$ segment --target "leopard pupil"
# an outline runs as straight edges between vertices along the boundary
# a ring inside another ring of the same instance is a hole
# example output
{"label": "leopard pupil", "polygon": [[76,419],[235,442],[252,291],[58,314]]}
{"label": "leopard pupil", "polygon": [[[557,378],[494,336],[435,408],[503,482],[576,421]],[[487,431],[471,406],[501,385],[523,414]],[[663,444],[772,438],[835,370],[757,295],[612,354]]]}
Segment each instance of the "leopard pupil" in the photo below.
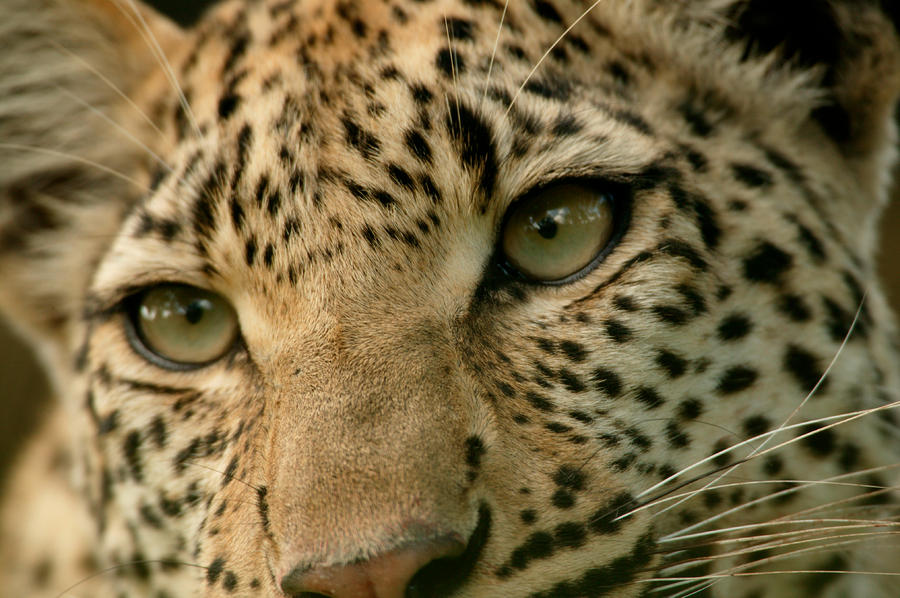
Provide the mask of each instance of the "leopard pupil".
{"label": "leopard pupil", "polygon": [[205,309],[200,301],[192,301],[187,307],[185,313],[185,317],[190,324],[196,324],[202,319]]}
{"label": "leopard pupil", "polygon": [[545,239],[551,239],[555,237],[558,229],[558,225],[552,217],[548,215],[538,223],[538,234]]}

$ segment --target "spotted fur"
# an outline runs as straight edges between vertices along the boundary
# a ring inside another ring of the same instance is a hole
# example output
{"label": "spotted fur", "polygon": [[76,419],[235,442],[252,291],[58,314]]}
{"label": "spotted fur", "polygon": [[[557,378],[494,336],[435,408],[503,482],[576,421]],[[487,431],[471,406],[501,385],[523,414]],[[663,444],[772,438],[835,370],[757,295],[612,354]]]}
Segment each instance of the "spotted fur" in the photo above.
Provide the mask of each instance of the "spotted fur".
{"label": "spotted fur", "polygon": [[[54,382],[58,403],[8,484],[0,548],[0,589],[9,596],[285,596],[278,585],[289,570],[357,563],[435,533],[464,538],[467,550],[424,580],[416,595],[460,598],[620,596],[816,597],[897,596],[900,555],[896,533],[899,446],[895,408],[900,396],[897,331],[874,274],[875,221],[887,197],[900,78],[897,10],[887,0],[630,0],[548,0],[226,1],[186,30],[130,0],[4,0],[0,16],[0,307],[36,348]],[[507,208],[530,190],[558,179],[605,180],[629,208],[622,239],[594,269],[562,285],[541,285],[513,276],[500,260],[496,237]],[[131,349],[122,305],[140,290],[167,281],[206,287],[229,299],[239,317],[242,341],[229,355],[199,370],[166,369]]]}

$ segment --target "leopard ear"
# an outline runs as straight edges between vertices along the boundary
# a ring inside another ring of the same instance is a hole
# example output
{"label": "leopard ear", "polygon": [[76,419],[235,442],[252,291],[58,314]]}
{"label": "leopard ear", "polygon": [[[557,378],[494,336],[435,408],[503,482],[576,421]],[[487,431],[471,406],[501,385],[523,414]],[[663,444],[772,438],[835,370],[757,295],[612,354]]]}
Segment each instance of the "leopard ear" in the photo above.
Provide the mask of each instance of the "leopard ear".
{"label": "leopard ear", "polygon": [[731,3],[727,11],[728,25],[726,36],[743,45],[745,59],[773,53],[796,68],[818,68],[824,95],[822,103],[812,111],[811,116],[827,135],[841,146],[845,154],[870,155],[889,144],[890,121],[900,94],[900,4],[894,0],[739,0]]}
{"label": "leopard ear", "polygon": [[173,23],[131,0],[1,0],[0,11],[0,143],[0,308],[15,326],[34,339],[65,341],[81,311],[80,299],[88,283],[93,265],[114,234],[123,214],[146,185],[152,150],[161,137],[147,115],[151,109],[137,100],[140,88],[149,78],[163,76],[159,55],[178,44],[184,35]]}

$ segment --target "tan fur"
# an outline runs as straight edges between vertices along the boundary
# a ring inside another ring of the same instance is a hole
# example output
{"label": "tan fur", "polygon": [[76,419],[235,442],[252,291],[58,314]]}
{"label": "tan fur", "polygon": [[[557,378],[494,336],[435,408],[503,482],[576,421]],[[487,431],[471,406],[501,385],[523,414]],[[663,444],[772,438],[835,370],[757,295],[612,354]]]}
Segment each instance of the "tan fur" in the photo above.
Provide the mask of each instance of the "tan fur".
{"label": "tan fur", "polygon": [[[445,535],[468,539],[490,513],[490,533],[469,576],[452,598],[535,596],[637,596],[659,576],[658,596],[680,596],[678,561],[712,556],[713,596],[895,596],[896,575],[900,544],[887,535],[834,551],[826,534],[795,559],[748,564],[740,543],[705,548],[666,540],[706,516],[726,512],[714,527],[750,525],[767,557],[807,545],[765,546],[765,534],[786,531],[782,518],[860,518],[866,531],[892,530],[896,493],[883,493],[884,507],[857,510],[867,489],[899,483],[896,421],[875,412],[834,427],[832,447],[801,439],[760,457],[754,454],[804,434],[800,427],[739,445],[720,474],[709,461],[675,481],[670,475],[758,434],[748,422],[764,416],[771,429],[869,409],[891,412],[900,387],[896,329],[872,270],[875,223],[886,200],[897,132],[890,119],[900,93],[900,41],[881,10],[834,4],[839,26],[855,44],[835,66],[832,88],[822,67],[802,68],[774,54],[744,60],[744,45],[723,41],[730,1],[602,2],[572,31],[592,47],[583,53],[571,41],[529,73],[564,28],[523,1],[510,3],[486,89],[499,9],[449,0],[431,3],[225,2],[187,31],[128,1],[6,0],[0,20],[0,125],[0,308],[33,342],[53,379],[59,403],[10,482],[0,527],[0,594],[136,596],[282,596],[278,581],[296,567],[340,567]],[[599,178],[633,189],[630,224],[621,241],[597,267],[567,284],[542,286],[505,278],[491,263],[506,210],[531,189],[558,180]],[[165,283],[191,284],[223,295],[238,314],[242,344],[221,360],[198,369],[165,368],[139,354],[128,334],[123,307],[138,290]],[[754,281],[748,263],[765,241],[790,253],[784,276]],[[735,484],[679,503],[661,502],[621,520],[604,517],[643,505],[662,481],[673,494],[712,484]],[[466,162],[466,144],[477,145],[477,122],[461,132],[448,125],[469,113],[487,126],[497,164]],[[850,137],[837,143],[810,114],[834,100],[850,115]],[[525,86],[551,76],[577,80],[564,102]],[[698,100],[716,132],[700,136],[679,110],[686,101]],[[771,571],[824,569],[838,557],[858,573],[822,579]],[[747,315],[752,325],[740,340],[726,339],[721,327],[734,315]],[[794,414],[809,390],[808,373],[820,375],[838,353],[825,385]],[[447,40],[451,18],[469,18],[474,39]],[[574,23],[590,3],[557,2],[561,23]],[[788,295],[807,301],[811,316],[790,318],[782,306]],[[441,72],[440,53],[450,43],[462,60],[452,73]],[[785,501],[763,498],[795,481],[813,483]],[[844,347],[840,335],[859,306],[858,285],[865,293],[865,308]],[[412,130],[428,143],[430,162],[409,149]],[[741,181],[740,168],[750,165],[771,177],[760,183]],[[746,386],[728,375],[750,365],[756,377]],[[612,576],[611,584],[587,587],[591,570]],[[602,383],[608,368],[622,379],[619,393]],[[712,212],[718,236],[703,227],[703,204]],[[691,400],[702,402],[701,414],[683,415]],[[763,570],[770,575],[730,578],[732,573]],[[667,372],[660,354],[680,356]],[[513,42],[529,61],[511,58]],[[430,198],[424,176],[442,197]],[[691,150],[709,159],[701,168]]]}

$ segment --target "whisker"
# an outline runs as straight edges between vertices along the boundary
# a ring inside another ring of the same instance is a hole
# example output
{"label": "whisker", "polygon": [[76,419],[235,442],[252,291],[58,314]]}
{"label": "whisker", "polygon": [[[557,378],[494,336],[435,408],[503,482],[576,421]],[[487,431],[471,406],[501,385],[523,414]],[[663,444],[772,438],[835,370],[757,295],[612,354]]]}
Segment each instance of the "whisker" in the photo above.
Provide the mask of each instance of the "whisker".
{"label": "whisker", "polygon": [[97,108],[91,105],[75,94],[61,86],[56,87],[71,99],[83,106],[100,118],[112,126],[120,133],[149,154],[165,169],[169,172],[172,172],[172,167],[161,157],[142,141],[120,124],[111,119],[109,116]]}
{"label": "whisker", "polygon": [[[203,136],[191,108],[170,64],[156,38],[140,11],[133,0],[113,0],[113,1],[123,14],[137,28],[145,42],[154,54],[177,95],[186,117],[198,138]],[[123,1],[127,3],[130,8],[130,13],[121,5]]]}
{"label": "whisker", "polygon": [[492,71],[502,32],[503,25],[509,4],[509,0],[505,0],[497,32],[490,59],[487,73],[485,79],[483,92],[480,104],[482,107],[487,95],[488,88],[492,74]]}
{"label": "whisker", "polygon": [[536,63],[517,90],[503,115],[508,115],[517,99],[531,78],[547,57],[581,20],[587,16],[596,6],[600,4],[603,0],[595,0],[579,17],[569,25],[557,39],[553,42]]}
{"label": "whisker", "polygon": [[[827,429],[885,410],[900,407],[900,400],[875,407],[806,421],[763,433],[750,438],[715,453],[686,467],[638,494],[635,499],[640,499],[680,477],[686,473],[737,449],[751,444],[759,439],[813,424],[838,421],[779,444],[753,456],[757,458]],[[666,496],[672,492],[722,470],[731,468],[735,465],[748,461],[750,458],[744,458],[733,464],[729,464],[697,476],[680,484],[674,488],[665,492],[660,496]],[[617,517],[617,520],[630,516],[631,511]],[[657,500],[661,497],[654,497],[647,502]]]}
{"label": "whisker", "polygon": [[[861,299],[853,320],[828,366],[819,377],[816,383],[794,410],[782,423],[775,431],[783,430],[815,394],[825,381],[845,348],[856,326],[866,299],[866,291]],[[695,493],[701,492],[708,486],[716,483],[731,471],[735,470],[743,464],[749,461],[762,450],[775,435],[764,438],[759,446],[754,448],[746,458],[734,464],[730,469],[725,471],[718,477],[709,481],[705,486],[695,491]],[[693,494],[663,509],[653,516],[659,516],[691,499]]]}
{"label": "whisker", "polygon": [[[700,492],[712,491],[757,485],[766,485],[787,483],[798,484],[798,488],[802,488],[819,485],[866,488],[883,488],[868,484],[831,481],[837,478],[831,478],[824,480],[781,479],[765,480],[750,480],[721,484],[705,487]],[[653,507],[660,503],[676,500],[685,497],[695,496],[697,491],[686,492],[663,497],[654,503],[646,504],[631,512],[636,513]],[[900,463],[891,466],[876,468],[869,470],[847,474],[839,477],[861,474],[893,467],[900,467]]]}
{"label": "whisker", "polygon": [[[460,111],[459,84],[457,70],[457,60],[452,43],[452,39],[449,28],[449,24],[445,14],[444,19],[445,30],[448,43],[448,48],[455,97],[454,105],[456,106],[457,123],[460,128],[462,124]],[[448,104],[448,112],[450,108],[449,101],[449,97],[446,96]]]}
{"label": "whisker", "polygon": [[261,491],[262,486],[257,486],[240,478],[239,478],[232,474],[227,474],[227,473],[214,468],[194,461],[187,460],[182,463],[202,468],[222,475],[224,478],[236,481],[250,488],[258,493]]}
{"label": "whisker", "polygon": [[125,93],[114,83],[107,77],[84,59],[72,51],[55,41],[51,39],[49,42],[54,48],[80,63],[84,68],[93,74],[104,83],[115,93],[137,112],[140,117],[161,136],[164,135],[162,131],[148,115]]}
{"label": "whisker", "polygon": [[[686,532],[701,528],[706,525],[713,523],[721,519],[734,514],[758,504],[795,493],[804,488],[803,486],[795,486],[771,494],[760,497],[719,513],[677,532],[665,536],[659,541],[679,539]],[[879,489],[869,493],[864,493],[845,500],[858,500],[882,493],[886,492],[893,488],[887,488]],[[781,517],[774,520],[775,522],[785,517]]]}
{"label": "whisker", "polygon": [[119,171],[97,162],[70,153],[52,149],[28,145],[0,142],[0,149],[5,149],[17,151],[31,151],[57,157],[65,158],[77,162],[94,167],[100,170],[132,184],[145,192],[149,192],[149,188],[135,179]]}
{"label": "whisker", "polygon": [[62,598],[76,588],[81,585],[91,580],[107,574],[121,569],[138,565],[158,564],[165,565],[177,565],[201,569],[208,570],[208,567],[199,564],[169,559],[149,559],[147,560],[140,560],[123,563],[105,568],[87,577],[68,587],[54,597],[57,598]]}

